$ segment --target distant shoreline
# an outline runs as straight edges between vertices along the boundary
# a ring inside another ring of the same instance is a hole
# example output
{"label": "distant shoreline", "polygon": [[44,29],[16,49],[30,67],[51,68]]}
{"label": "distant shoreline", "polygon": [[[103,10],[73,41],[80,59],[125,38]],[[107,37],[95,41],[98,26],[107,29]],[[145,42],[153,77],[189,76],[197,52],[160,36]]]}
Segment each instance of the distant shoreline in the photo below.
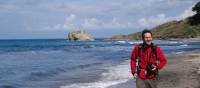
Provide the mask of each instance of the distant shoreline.
{"label": "distant shoreline", "polygon": [[[200,38],[176,38],[164,39],[159,39],[155,38],[154,40],[170,40],[168,41],[172,40],[170,41],[181,40],[200,40]],[[132,41],[134,40],[124,39],[110,39],[108,40],[121,41]],[[138,41],[137,39],[136,41]],[[140,40],[141,40],[141,39],[140,38]]]}

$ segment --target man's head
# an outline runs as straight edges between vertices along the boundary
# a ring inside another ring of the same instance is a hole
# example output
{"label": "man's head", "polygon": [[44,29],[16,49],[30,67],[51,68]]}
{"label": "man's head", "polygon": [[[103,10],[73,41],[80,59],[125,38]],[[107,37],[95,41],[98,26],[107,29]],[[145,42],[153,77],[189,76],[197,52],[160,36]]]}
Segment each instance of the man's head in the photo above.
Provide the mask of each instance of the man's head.
{"label": "man's head", "polygon": [[142,31],[142,39],[145,44],[150,45],[152,44],[152,40],[153,40],[151,31],[146,29]]}

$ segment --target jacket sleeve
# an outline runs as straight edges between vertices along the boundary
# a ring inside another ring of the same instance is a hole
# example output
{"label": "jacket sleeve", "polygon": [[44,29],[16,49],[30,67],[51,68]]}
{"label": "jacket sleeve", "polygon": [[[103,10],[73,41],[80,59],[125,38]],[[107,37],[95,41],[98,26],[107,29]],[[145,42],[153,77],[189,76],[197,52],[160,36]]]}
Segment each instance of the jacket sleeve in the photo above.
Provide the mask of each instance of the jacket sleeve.
{"label": "jacket sleeve", "polygon": [[157,49],[157,57],[159,61],[158,65],[157,65],[159,70],[163,68],[167,61],[167,60],[163,52],[160,47],[157,47],[156,51]]}
{"label": "jacket sleeve", "polygon": [[136,45],[132,51],[130,65],[132,74],[136,73],[136,60],[138,56],[138,45]]}

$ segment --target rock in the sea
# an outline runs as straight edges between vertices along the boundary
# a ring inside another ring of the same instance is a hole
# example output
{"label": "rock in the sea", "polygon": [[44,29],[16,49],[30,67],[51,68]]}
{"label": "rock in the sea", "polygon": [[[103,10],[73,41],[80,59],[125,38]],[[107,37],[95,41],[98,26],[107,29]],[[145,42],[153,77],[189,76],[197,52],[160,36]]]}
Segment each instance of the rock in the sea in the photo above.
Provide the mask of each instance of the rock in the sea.
{"label": "rock in the sea", "polygon": [[69,33],[68,32],[68,36],[69,40],[80,41],[93,41],[94,40],[88,33],[81,31],[74,31]]}

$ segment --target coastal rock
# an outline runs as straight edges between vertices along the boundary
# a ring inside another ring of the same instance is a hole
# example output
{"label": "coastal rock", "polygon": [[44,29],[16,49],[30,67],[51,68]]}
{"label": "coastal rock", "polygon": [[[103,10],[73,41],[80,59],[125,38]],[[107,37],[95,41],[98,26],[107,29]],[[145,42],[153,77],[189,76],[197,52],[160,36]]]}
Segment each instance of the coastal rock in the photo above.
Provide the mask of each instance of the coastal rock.
{"label": "coastal rock", "polygon": [[81,31],[74,31],[69,33],[68,34],[68,38],[69,40],[80,41],[93,41],[94,40],[88,33]]}

